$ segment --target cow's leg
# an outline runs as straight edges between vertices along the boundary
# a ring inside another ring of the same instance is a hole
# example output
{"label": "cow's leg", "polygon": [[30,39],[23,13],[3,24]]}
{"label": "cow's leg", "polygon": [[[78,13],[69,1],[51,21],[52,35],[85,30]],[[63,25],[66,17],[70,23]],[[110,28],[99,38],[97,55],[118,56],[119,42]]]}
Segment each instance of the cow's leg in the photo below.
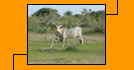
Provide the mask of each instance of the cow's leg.
{"label": "cow's leg", "polygon": [[70,45],[70,44],[66,38],[65,42],[69,47]]}
{"label": "cow's leg", "polygon": [[84,44],[82,35],[80,35],[80,44]]}
{"label": "cow's leg", "polygon": [[82,35],[82,31],[80,29],[78,32],[78,37],[76,37],[80,40],[80,44],[84,44]]}
{"label": "cow's leg", "polygon": [[67,39],[63,38],[63,46],[61,47],[64,47],[65,41]]}
{"label": "cow's leg", "polygon": [[53,47],[55,40],[54,38],[52,41],[52,43],[50,47],[50,48],[54,48],[54,45]]}

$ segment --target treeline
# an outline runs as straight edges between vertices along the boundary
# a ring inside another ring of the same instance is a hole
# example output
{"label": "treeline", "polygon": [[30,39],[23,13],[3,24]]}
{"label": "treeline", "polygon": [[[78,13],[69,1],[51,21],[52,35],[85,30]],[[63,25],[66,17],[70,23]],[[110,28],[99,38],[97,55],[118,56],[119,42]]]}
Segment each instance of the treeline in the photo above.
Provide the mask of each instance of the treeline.
{"label": "treeline", "polygon": [[92,33],[103,33],[104,35],[105,31],[105,12],[104,10],[94,11],[90,10],[92,9],[83,9],[80,14],[75,14],[73,15],[71,11],[66,11],[63,16],[60,15],[57,10],[49,8],[43,8],[39,10],[30,16],[28,18],[28,31],[30,31],[42,33],[50,33],[54,31],[55,29],[54,24],[53,26],[53,22],[54,22],[59,25],[60,24],[64,24],[65,27],[70,28],[75,27],[73,26],[78,26],[82,27],[85,34]]}

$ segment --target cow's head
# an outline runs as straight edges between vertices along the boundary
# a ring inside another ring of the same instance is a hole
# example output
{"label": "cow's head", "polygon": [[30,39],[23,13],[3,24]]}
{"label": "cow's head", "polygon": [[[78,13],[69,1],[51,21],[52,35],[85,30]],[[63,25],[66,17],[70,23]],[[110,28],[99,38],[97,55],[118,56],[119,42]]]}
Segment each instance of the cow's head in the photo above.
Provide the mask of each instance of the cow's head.
{"label": "cow's head", "polygon": [[58,33],[62,34],[63,32],[63,25],[58,25],[60,26],[56,26],[56,29]]}
{"label": "cow's head", "polygon": [[57,33],[59,33],[61,35],[63,32],[63,25],[58,25],[53,22],[54,27],[55,26]]}

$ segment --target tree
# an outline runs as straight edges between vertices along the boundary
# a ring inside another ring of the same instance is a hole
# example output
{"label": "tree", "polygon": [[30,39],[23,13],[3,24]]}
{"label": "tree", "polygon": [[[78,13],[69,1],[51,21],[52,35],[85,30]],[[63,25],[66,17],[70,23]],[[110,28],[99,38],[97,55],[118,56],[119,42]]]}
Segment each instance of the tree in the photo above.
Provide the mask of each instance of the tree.
{"label": "tree", "polygon": [[72,12],[70,11],[68,11],[64,13],[64,16],[72,16]]}
{"label": "tree", "polygon": [[57,12],[57,10],[49,8],[43,8],[39,10],[32,15],[33,16],[47,16],[51,14],[52,13],[57,13],[55,14],[59,15]]}
{"label": "tree", "polygon": [[79,14],[75,14],[74,17],[79,18],[82,16]]}

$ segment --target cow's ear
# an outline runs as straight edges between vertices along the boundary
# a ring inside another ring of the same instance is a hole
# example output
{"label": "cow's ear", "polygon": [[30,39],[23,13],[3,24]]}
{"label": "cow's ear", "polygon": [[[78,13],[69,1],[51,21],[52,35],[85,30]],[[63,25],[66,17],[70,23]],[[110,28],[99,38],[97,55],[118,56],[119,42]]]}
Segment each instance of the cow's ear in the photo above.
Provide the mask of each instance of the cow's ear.
{"label": "cow's ear", "polygon": [[56,28],[57,28],[57,25],[52,25]]}
{"label": "cow's ear", "polygon": [[56,25],[55,27],[57,30],[58,26],[58,25]]}
{"label": "cow's ear", "polygon": [[63,24],[62,26],[61,24],[60,29],[63,28]]}

